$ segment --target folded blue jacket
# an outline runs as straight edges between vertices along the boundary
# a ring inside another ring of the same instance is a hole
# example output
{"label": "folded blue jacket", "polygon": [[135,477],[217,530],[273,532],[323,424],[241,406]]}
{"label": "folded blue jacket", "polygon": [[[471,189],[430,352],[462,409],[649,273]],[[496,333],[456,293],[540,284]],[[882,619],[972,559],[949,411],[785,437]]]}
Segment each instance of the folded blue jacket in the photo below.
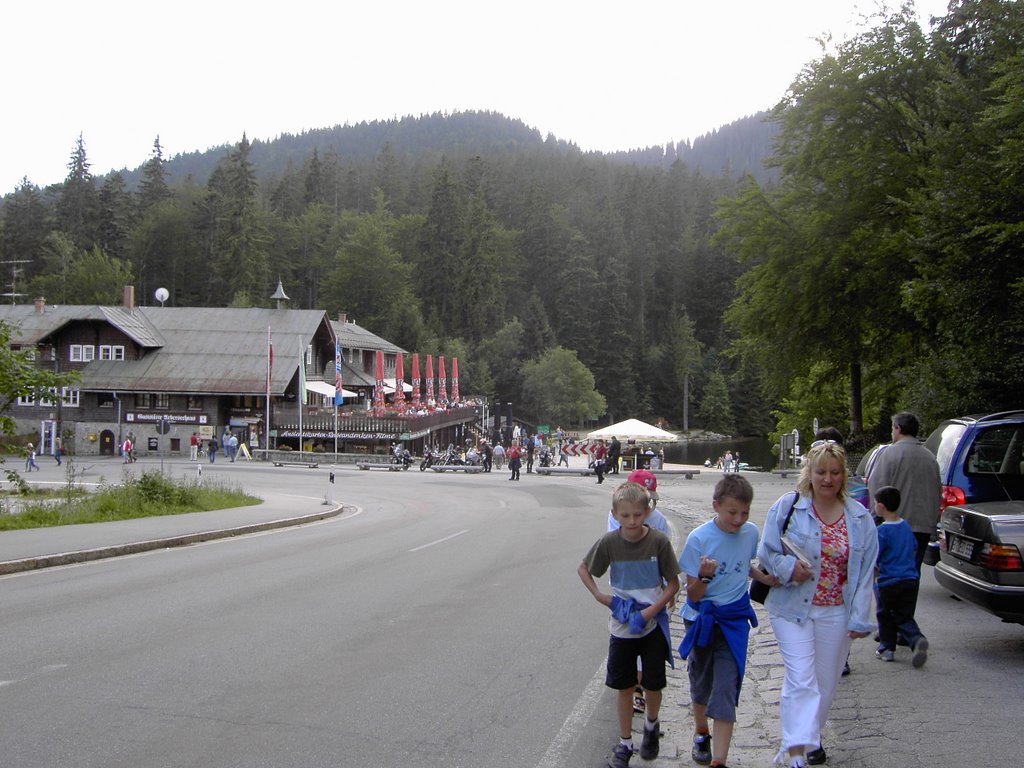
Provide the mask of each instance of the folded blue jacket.
{"label": "folded blue jacket", "polygon": [[758,626],[757,617],[750,603],[749,594],[744,594],[740,599],[726,605],[718,605],[709,600],[702,600],[696,603],[688,599],[687,605],[699,613],[697,618],[690,624],[678,649],[680,657],[685,660],[695,646],[706,647],[711,644],[714,626],[718,625],[729,648],[736,662],[738,670],[738,682],[735,695],[735,703],[738,704],[740,691],[744,677],[748,643],[749,628]]}
{"label": "folded blue jacket", "polygon": [[[630,631],[636,634],[642,633],[647,623],[640,612],[651,605],[639,602],[633,598],[623,598],[613,595],[611,603],[611,612],[616,621],[629,626]],[[664,608],[654,617],[666,640],[667,645],[671,649],[671,641],[668,612]],[[669,652],[668,657],[668,664],[674,669],[674,660]]]}

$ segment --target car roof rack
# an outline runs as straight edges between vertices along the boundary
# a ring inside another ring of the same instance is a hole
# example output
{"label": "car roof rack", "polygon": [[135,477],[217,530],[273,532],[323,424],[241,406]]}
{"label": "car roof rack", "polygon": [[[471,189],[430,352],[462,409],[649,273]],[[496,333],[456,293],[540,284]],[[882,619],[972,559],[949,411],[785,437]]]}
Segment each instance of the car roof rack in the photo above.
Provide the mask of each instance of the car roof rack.
{"label": "car roof rack", "polygon": [[1024,416],[1024,410],[1012,410],[1010,411],[1006,411],[994,413],[978,417],[976,420],[979,422],[985,422],[998,420],[1013,416],[1017,416],[1019,415]]}

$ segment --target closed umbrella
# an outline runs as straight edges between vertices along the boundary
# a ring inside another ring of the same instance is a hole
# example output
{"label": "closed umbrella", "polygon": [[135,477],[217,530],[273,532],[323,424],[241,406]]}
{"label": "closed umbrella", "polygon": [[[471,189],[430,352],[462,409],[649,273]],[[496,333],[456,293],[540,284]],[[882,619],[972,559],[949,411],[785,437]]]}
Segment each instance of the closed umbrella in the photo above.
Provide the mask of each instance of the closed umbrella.
{"label": "closed umbrella", "polygon": [[444,359],[444,356],[438,356],[438,397],[440,402],[446,404],[448,399],[447,392],[447,384]]}
{"label": "closed umbrella", "polygon": [[384,375],[384,365],[383,350],[378,350],[376,354],[374,400],[373,401],[373,410],[376,416],[382,416],[385,412]]}
{"label": "closed umbrella", "polygon": [[418,353],[413,353],[412,358],[412,372],[411,370],[412,380],[411,407],[418,410],[421,404],[421,395],[420,391],[421,387],[419,363]]}
{"label": "closed umbrella", "polygon": [[427,355],[426,364],[426,397],[429,405],[435,405],[434,384],[433,359],[432,355]]}
{"label": "closed umbrella", "polygon": [[396,409],[400,412],[404,411],[405,407],[404,380],[404,357],[402,353],[396,354],[395,375],[395,392],[393,400]]}
{"label": "closed umbrella", "polygon": [[453,357],[451,363],[452,401],[457,404],[460,400],[458,366],[458,359]]}

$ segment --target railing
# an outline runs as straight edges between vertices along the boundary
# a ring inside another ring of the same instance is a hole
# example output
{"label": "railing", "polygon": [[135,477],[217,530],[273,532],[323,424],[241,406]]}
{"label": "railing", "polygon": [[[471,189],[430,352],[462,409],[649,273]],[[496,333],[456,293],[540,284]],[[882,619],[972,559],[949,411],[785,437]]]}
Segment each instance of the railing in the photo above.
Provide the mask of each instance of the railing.
{"label": "railing", "polygon": [[[413,439],[445,427],[474,421],[477,417],[476,410],[471,407],[458,407],[443,411],[437,411],[423,415],[405,415],[391,414],[381,417],[370,415],[365,411],[339,410],[337,420],[337,432],[353,439],[360,437],[387,439],[406,433]],[[334,435],[335,417],[333,408],[307,406],[303,408],[302,431],[304,435]],[[298,431],[299,425],[297,407],[274,407],[272,414],[272,425],[279,435]]]}

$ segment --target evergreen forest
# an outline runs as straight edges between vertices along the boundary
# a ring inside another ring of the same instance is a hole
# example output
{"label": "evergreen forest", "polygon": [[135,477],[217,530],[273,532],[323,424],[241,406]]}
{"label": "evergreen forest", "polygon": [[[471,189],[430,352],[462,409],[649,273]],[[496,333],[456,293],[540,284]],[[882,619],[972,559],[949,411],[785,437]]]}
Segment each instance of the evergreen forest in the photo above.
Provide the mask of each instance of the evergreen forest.
{"label": "evergreen forest", "polygon": [[809,429],[814,417],[869,442],[886,435],[890,413],[906,408],[919,412],[927,429],[944,417],[1019,406],[1024,386],[1024,269],[1024,4],[1002,0],[960,0],[930,27],[919,26],[908,6],[890,12],[798,72],[783,99],[769,113],[747,117],[698,141],[608,154],[590,153],[501,115],[483,112],[429,115],[236,143],[213,151],[165,158],[157,136],[150,157],[137,169],[92,176],[83,135],[73,145],[64,182],[42,189],[25,178],[0,207],[0,259],[7,292],[60,304],[118,304],[123,286],[132,283],[144,303],[162,286],[175,306],[268,306],[279,277],[294,306],[341,314],[409,351],[459,357],[462,391],[510,403],[527,419],[575,426],[635,417],[740,436]]}

